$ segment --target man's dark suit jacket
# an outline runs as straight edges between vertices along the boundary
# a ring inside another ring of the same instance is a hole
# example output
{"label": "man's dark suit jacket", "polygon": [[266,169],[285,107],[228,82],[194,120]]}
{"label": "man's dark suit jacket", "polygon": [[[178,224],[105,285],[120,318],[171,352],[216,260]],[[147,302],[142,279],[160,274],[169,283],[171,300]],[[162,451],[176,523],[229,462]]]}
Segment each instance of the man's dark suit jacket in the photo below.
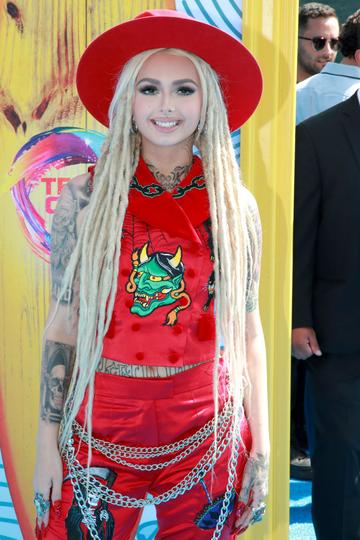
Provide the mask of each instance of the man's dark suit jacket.
{"label": "man's dark suit jacket", "polygon": [[355,93],[351,98],[305,121],[297,127],[296,145],[295,200],[293,298],[293,327],[313,327],[316,333],[323,352],[348,354],[360,351],[360,106]]}

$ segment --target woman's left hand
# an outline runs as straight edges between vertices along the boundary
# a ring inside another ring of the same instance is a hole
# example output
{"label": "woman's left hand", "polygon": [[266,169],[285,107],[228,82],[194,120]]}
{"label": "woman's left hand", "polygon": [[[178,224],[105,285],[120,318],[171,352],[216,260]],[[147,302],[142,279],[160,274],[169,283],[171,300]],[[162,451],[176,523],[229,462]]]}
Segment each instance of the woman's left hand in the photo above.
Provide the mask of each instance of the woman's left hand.
{"label": "woman's left hand", "polygon": [[248,526],[261,520],[265,512],[266,506],[264,501],[268,493],[269,460],[266,455],[257,453],[251,453],[245,466],[241,489],[236,507],[236,515],[234,533],[241,534]]}

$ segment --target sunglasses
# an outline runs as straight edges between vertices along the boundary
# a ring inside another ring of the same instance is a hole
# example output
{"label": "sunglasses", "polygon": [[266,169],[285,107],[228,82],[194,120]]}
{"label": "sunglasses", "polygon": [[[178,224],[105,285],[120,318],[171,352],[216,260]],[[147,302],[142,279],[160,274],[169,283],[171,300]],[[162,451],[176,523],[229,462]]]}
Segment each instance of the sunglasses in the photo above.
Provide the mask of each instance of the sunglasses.
{"label": "sunglasses", "polygon": [[335,38],[316,37],[310,38],[302,36],[299,36],[299,40],[300,39],[311,41],[315,50],[318,51],[322,50],[325,46],[328,41],[330,45],[330,46],[333,51],[337,51],[339,46],[339,39]]}

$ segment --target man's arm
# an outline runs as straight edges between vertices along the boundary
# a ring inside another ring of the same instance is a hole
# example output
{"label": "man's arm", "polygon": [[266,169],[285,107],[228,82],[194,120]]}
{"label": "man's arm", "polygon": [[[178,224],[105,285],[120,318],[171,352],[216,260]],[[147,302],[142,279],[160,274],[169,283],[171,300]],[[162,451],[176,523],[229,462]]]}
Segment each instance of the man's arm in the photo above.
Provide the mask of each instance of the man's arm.
{"label": "man's arm", "polygon": [[316,145],[313,139],[311,128],[306,124],[301,124],[297,127],[296,138],[295,188],[294,209],[294,236],[293,259],[293,316],[292,325],[293,329],[292,340],[293,354],[298,358],[304,359],[314,354],[321,354],[313,327],[312,306],[317,236],[321,209],[321,171],[316,152]]}
{"label": "man's arm", "polygon": [[296,138],[295,186],[294,209],[294,235],[293,258],[293,328],[300,327],[313,327],[312,310],[313,283],[314,278],[317,235],[320,217],[321,191],[321,173],[311,132],[306,124],[301,124],[297,127]]}

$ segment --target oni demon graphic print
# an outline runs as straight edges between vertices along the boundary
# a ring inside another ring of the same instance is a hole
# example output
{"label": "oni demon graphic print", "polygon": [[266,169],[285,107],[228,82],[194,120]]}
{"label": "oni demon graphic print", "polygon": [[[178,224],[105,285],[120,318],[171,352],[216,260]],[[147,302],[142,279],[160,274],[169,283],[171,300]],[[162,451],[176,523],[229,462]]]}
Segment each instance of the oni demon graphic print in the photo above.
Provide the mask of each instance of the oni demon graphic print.
{"label": "oni demon graphic print", "polygon": [[186,285],[184,279],[184,273],[185,269],[182,259],[182,250],[179,245],[175,253],[157,252],[150,254],[148,253],[148,241],[140,248],[134,250],[132,254],[132,266],[133,268],[126,286],[126,291],[133,295],[133,304],[130,309],[131,313],[144,317],[148,316],[158,308],[169,305],[173,306],[171,310],[166,314],[164,325],[171,326],[175,325],[177,321],[179,312],[189,307],[191,303],[190,297],[186,291]]}

